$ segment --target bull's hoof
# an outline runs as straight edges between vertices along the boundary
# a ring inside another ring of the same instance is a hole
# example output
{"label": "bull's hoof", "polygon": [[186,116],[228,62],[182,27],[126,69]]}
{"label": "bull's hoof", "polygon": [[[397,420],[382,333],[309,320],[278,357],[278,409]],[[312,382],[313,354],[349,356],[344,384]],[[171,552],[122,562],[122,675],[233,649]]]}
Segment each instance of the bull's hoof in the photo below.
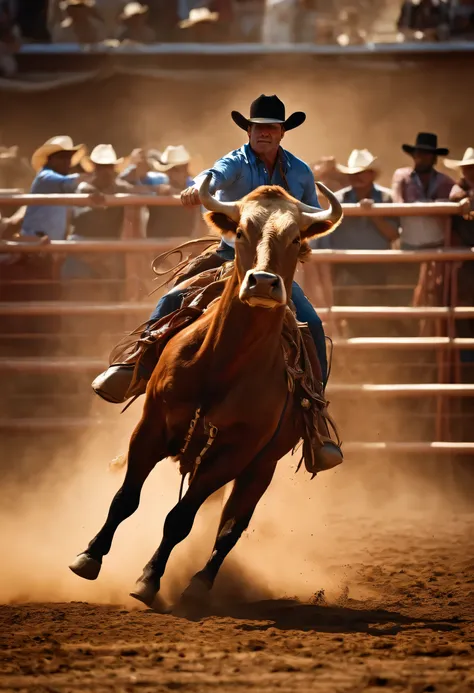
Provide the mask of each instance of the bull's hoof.
{"label": "bull's hoof", "polygon": [[96,580],[101,570],[101,562],[91,557],[86,553],[81,553],[76,558],[69,566],[70,570],[78,576],[88,580]]}
{"label": "bull's hoof", "polygon": [[180,599],[173,610],[174,615],[193,620],[199,620],[209,614],[211,603],[211,587],[203,580],[195,576],[182,594]]}
{"label": "bull's hoof", "polygon": [[150,581],[138,580],[135,585],[135,588],[130,592],[130,596],[136,599],[155,611],[163,614],[170,613],[170,610],[164,599],[159,595],[154,585]]}

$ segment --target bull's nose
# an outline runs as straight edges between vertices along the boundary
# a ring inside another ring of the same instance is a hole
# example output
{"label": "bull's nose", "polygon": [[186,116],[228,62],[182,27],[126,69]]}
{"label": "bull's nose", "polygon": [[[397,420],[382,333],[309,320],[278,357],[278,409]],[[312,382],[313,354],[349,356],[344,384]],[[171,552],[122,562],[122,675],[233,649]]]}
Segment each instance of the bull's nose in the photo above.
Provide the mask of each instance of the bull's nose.
{"label": "bull's nose", "polygon": [[286,291],[281,277],[275,274],[264,271],[248,271],[240,290],[240,299],[252,305],[266,307],[274,307],[282,304],[286,302]]}

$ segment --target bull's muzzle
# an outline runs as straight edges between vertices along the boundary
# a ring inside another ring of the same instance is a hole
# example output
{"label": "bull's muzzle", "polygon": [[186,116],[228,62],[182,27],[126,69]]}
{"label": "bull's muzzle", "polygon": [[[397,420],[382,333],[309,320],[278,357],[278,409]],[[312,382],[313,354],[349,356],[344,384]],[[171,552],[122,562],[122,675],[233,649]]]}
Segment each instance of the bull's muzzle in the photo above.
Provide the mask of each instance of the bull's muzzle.
{"label": "bull's muzzle", "polygon": [[255,307],[274,308],[286,304],[286,290],[282,278],[278,275],[264,271],[253,270],[249,270],[246,274],[241,286],[239,294],[240,300],[247,303],[251,306]]}

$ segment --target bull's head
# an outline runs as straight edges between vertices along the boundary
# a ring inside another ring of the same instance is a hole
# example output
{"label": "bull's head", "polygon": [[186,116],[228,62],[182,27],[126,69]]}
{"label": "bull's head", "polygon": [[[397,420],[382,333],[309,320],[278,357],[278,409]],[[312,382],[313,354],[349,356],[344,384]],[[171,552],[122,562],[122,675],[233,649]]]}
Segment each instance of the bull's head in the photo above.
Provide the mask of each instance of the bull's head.
{"label": "bull's head", "polygon": [[217,230],[233,246],[235,242],[236,268],[240,287],[239,294],[240,299],[252,306],[274,308],[286,304],[291,292],[291,286],[298,260],[303,260],[310,252],[307,240],[312,237],[319,237],[330,233],[342,220],[342,208],[334,194],[321,183],[316,184],[330,203],[330,208],[324,211],[301,203],[277,186],[261,186],[238,202],[221,202],[209,193],[210,173],[203,182],[199,191],[201,202],[209,212],[204,216],[210,229]]}

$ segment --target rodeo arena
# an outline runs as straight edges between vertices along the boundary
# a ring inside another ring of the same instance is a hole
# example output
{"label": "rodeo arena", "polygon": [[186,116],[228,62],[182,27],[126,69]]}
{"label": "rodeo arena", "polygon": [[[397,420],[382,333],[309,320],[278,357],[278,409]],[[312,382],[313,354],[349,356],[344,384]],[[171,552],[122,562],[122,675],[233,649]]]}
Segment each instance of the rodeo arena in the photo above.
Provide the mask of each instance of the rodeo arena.
{"label": "rodeo arena", "polygon": [[406,693],[474,692],[474,0],[0,0],[0,521],[0,691],[24,693],[234,692]]}

